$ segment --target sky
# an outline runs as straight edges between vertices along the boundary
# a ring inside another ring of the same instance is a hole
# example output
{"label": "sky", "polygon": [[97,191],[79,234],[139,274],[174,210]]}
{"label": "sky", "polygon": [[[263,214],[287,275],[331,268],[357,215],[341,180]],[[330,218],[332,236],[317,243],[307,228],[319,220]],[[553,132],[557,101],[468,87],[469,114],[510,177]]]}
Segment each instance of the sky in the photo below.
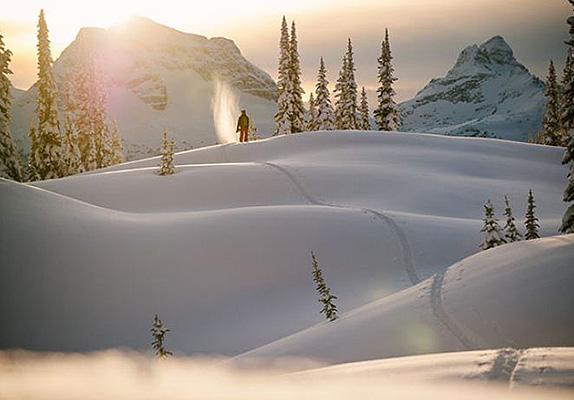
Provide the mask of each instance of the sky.
{"label": "sky", "polygon": [[483,42],[495,35],[502,35],[513,48],[519,61],[540,77],[545,77],[549,60],[553,58],[560,69],[567,49],[563,43],[569,34],[565,21],[570,9],[566,0],[268,0],[189,0],[185,2],[178,0],[101,0],[88,2],[63,0],[20,0],[11,3],[0,17],[0,31],[8,48],[13,52],[11,80],[16,87],[26,89],[36,80],[36,23],[39,10],[45,8],[54,58],[73,40],[81,27],[90,26],[108,27],[134,15],[141,15],[180,30],[207,36],[222,36],[234,40],[246,58],[276,78],[279,30],[282,15],[296,21],[302,65],[304,89],[308,92],[313,87],[320,57],[324,56],[332,85],[336,79],[348,37],[352,38],[355,52],[358,84],[367,88],[373,97],[376,86],[376,63],[385,27],[390,30],[396,75],[399,79],[396,84],[397,100],[409,99],[432,78],[443,76],[454,63],[460,51],[468,45]]}

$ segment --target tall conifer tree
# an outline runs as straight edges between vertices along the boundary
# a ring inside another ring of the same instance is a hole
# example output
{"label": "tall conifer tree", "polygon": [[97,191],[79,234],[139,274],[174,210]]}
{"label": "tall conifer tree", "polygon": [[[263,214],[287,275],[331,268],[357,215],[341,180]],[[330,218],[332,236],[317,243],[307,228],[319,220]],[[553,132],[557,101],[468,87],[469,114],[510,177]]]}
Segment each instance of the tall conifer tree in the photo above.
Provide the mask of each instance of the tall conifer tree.
{"label": "tall conifer tree", "polygon": [[344,56],[339,76],[335,88],[335,124],[337,129],[346,130],[352,130],[357,129],[357,114],[358,109],[357,98],[357,85],[355,79],[354,53],[351,40],[349,37],[347,46],[347,50]]}
{"label": "tall conifer tree", "polygon": [[[571,69],[564,77],[565,78],[564,85],[562,123],[567,135],[567,146],[563,160],[563,164],[570,164],[566,188],[564,192],[563,200],[570,204],[563,217],[560,231],[564,233],[574,233],[574,74]],[[566,43],[569,47],[568,51],[571,58],[574,56],[574,16],[570,16],[567,21],[570,26],[570,38]],[[569,1],[574,7],[574,0]]]}
{"label": "tall conifer tree", "polygon": [[529,240],[540,238],[538,230],[540,226],[538,219],[535,215],[535,207],[536,209],[535,201],[532,190],[529,190],[528,198],[527,203],[527,209],[525,223],[526,231],[525,235],[525,239]]}
{"label": "tall conifer tree", "polygon": [[549,67],[545,90],[546,101],[544,118],[543,123],[543,135],[545,144],[555,146],[560,146],[564,143],[561,122],[560,94],[554,64],[551,60]]}
{"label": "tall conifer tree", "polygon": [[330,97],[328,86],[329,83],[326,76],[327,74],[323,59],[321,56],[315,91],[315,106],[317,111],[316,124],[316,130],[333,130],[335,127],[334,112]]}
{"label": "tall conifer tree", "polygon": [[362,130],[370,130],[371,128],[370,124],[369,109],[367,95],[366,91],[364,87],[362,87],[361,94],[361,98],[359,106],[358,128]]}
{"label": "tall conifer tree", "polygon": [[278,91],[277,110],[275,117],[276,128],[275,135],[278,135],[291,133],[291,117],[290,119],[292,104],[290,98],[292,91],[291,86],[290,67],[291,61],[289,32],[286,19],[283,15],[281,30],[280,43],[280,49],[277,86]]}
{"label": "tall conifer tree", "polygon": [[385,33],[385,38],[382,44],[380,57],[378,59],[378,76],[379,88],[377,89],[378,105],[374,112],[376,121],[380,131],[389,131],[397,129],[400,125],[400,118],[397,105],[394,99],[395,93],[393,86],[394,82],[397,80],[394,76],[394,69],[392,63],[392,57],[388,30],[386,28]]}
{"label": "tall conifer tree", "polygon": [[8,77],[12,72],[9,68],[12,54],[10,50],[5,48],[2,35],[0,33],[0,177],[7,178],[18,181],[23,181],[23,174],[21,166],[21,160],[12,136],[9,125],[11,114],[11,95],[10,93],[11,83]]}
{"label": "tall conifer tree", "polygon": [[315,100],[313,96],[313,92],[311,92],[309,98],[309,107],[306,128],[306,130],[310,132],[315,131],[317,130],[316,125],[317,127],[317,109],[315,104]]}
{"label": "tall conifer tree", "polygon": [[305,125],[305,110],[302,97],[304,91],[301,85],[301,75],[300,60],[299,56],[295,22],[293,20],[291,27],[291,31],[289,41],[289,78],[290,82],[289,87],[291,92],[289,97],[292,104],[290,108],[291,110],[290,119],[291,129],[291,133],[303,132]]}
{"label": "tall conifer tree", "polygon": [[519,241],[522,239],[522,236],[515,224],[515,219],[513,215],[510,203],[508,196],[505,196],[505,209],[504,214],[506,218],[506,222],[504,228],[505,238],[507,243]]}
{"label": "tall conifer tree", "polygon": [[65,175],[62,160],[61,135],[58,117],[57,104],[57,88],[52,69],[53,60],[51,54],[48,30],[43,10],[41,10],[38,23],[38,80],[37,84],[38,96],[36,112],[38,120],[36,132],[31,138],[37,142],[31,144],[31,151],[35,152],[33,158],[34,164],[29,166],[35,171],[31,174],[39,179],[56,178]]}

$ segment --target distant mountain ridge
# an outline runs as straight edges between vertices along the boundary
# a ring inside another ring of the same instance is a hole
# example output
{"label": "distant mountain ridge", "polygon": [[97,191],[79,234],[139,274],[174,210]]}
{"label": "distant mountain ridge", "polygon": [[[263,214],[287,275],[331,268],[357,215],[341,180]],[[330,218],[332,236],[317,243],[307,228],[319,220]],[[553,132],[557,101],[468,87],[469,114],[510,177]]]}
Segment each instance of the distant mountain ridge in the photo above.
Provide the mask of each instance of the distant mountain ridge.
{"label": "distant mountain ridge", "polygon": [[463,136],[486,136],[521,141],[526,141],[541,129],[544,104],[544,83],[515,59],[512,49],[501,36],[495,36],[479,46],[475,44],[467,47],[461,52],[455,64],[444,77],[431,80],[414,98],[399,104],[403,120],[401,130]]}
{"label": "distant mountain ridge", "polygon": [[[166,128],[176,139],[179,149],[209,145],[218,142],[215,133],[211,105],[217,80],[227,83],[238,95],[241,106],[249,110],[261,132],[272,130],[277,89],[274,81],[269,75],[245,59],[238,48],[232,40],[218,37],[209,39],[203,36],[179,31],[142,17],[133,17],[125,23],[108,29],[96,28],[82,28],[75,39],[62,53],[54,64],[54,72],[59,85],[63,82],[67,73],[86,58],[96,57],[102,60],[101,66],[106,82],[109,116],[117,121],[131,160],[156,153],[161,133]],[[36,91],[33,87],[14,101],[12,127],[15,136],[26,151],[28,147],[27,134],[30,122],[34,117]]]}

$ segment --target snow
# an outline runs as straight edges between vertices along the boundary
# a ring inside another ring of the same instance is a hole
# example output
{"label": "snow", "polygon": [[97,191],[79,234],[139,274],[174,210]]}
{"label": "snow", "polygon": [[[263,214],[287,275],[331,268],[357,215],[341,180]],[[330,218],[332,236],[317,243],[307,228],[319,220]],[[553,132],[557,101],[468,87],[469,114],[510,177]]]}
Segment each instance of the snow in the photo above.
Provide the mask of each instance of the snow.
{"label": "snow", "polygon": [[[566,170],[560,163],[561,149],[512,142],[403,133],[349,132],[319,132],[278,137],[252,143],[220,145],[175,154],[176,175],[162,177],[155,174],[159,158],[136,161],[77,176],[25,185],[4,181],[0,185],[2,271],[0,317],[2,347],[20,347],[37,350],[87,351],[113,347],[148,348],[150,323],[156,312],[171,331],[166,340],[167,349],[179,354],[206,353],[236,355],[313,327],[286,340],[293,346],[271,346],[268,353],[302,351],[305,355],[347,361],[429,352],[464,350],[465,346],[435,315],[429,298],[433,281],[425,279],[479,250],[482,204],[490,197],[500,217],[505,193],[511,197],[518,223],[522,223],[528,189],[534,189],[543,236],[556,234],[565,205],[560,201]],[[314,251],[343,316],[334,331],[322,322],[311,274],[310,251]],[[444,307],[459,319],[457,290],[450,271],[446,275]],[[505,346],[481,331],[480,318],[474,323],[460,316],[462,334]],[[546,341],[572,332],[569,323],[552,321]],[[476,298],[486,277],[468,278],[469,296]],[[567,300],[548,295],[558,319]],[[548,285],[563,287],[571,275],[557,275]],[[505,335],[512,330],[497,319],[503,318],[500,310],[495,321]],[[519,244],[533,249],[532,258],[546,245]],[[486,301],[481,312],[491,312],[492,304]],[[306,344],[311,342],[314,350],[307,353]],[[572,242],[571,237],[550,240]],[[514,298],[502,297],[515,307]],[[351,329],[356,341],[348,342]],[[500,283],[511,288],[514,281]],[[559,263],[556,271],[566,274]]]}
{"label": "snow", "polygon": [[515,388],[522,386],[560,386],[569,387],[574,384],[572,374],[574,349],[569,347],[558,347],[556,348],[534,348],[519,350],[505,349],[443,353],[350,363],[308,370],[296,373],[298,377],[311,377],[317,379],[349,379],[356,378],[389,381],[430,382],[452,382],[464,380],[469,381],[497,382]]}
{"label": "snow", "polygon": [[403,355],[478,349],[489,349],[508,346],[518,347],[573,345],[574,324],[569,313],[574,300],[572,289],[574,282],[574,234],[508,244],[474,255],[455,264],[444,273],[440,273],[416,286],[376,301],[344,315],[334,323],[318,325],[245,354],[241,358],[293,357],[304,356],[327,360],[335,363],[393,357]]}

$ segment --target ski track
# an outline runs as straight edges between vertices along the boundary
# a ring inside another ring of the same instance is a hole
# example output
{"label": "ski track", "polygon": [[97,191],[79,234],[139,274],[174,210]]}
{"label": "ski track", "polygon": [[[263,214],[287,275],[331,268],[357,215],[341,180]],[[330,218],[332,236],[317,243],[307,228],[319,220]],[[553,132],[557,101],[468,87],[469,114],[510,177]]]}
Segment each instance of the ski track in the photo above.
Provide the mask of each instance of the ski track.
{"label": "ski track", "polygon": [[446,271],[434,274],[431,289],[431,304],[434,315],[447,329],[452,335],[456,337],[466,350],[473,350],[479,348],[481,348],[472,342],[462,331],[455,322],[447,313],[444,307],[442,299],[442,289],[446,272]]}
{"label": "ski track", "polygon": [[377,219],[381,220],[389,226],[399,241],[400,245],[403,264],[409,279],[414,286],[421,281],[414,266],[412,252],[406,236],[402,230],[392,218],[378,211],[368,208],[361,208],[345,205],[329,203],[317,199],[308,192],[297,179],[296,176],[285,167],[275,163],[267,162],[261,162],[260,164],[270,167],[278,171],[288,178],[291,182],[308,202],[313,205],[352,210],[372,215]]}
{"label": "ski track", "polygon": [[522,355],[523,351],[510,348],[505,348],[498,350],[496,358],[490,371],[485,374],[485,379],[494,381],[505,382],[510,386],[511,386],[514,380],[514,375]]}

